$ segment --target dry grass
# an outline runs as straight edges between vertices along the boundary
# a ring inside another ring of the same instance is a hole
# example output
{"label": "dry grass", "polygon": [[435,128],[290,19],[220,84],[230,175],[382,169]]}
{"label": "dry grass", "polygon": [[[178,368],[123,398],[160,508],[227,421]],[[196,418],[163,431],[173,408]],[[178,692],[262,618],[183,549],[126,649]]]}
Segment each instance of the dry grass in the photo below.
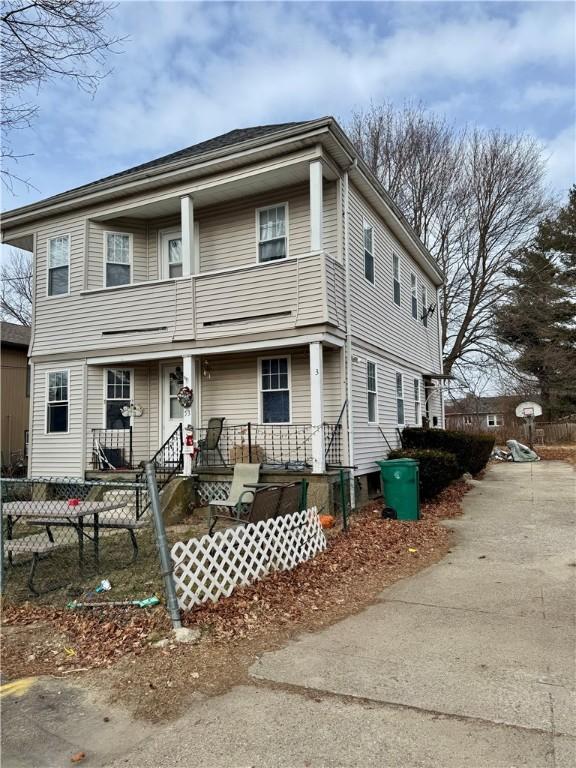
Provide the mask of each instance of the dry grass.
{"label": "dry grass", "polygon": [[163,649],[149,647],[151,641],[168,635],[169,625],[164,608],[149,610],[105,608],[79,612],[31,604],[4,605],[5,635],[2,650],[4,671],[9,678],[38,674],[82,674],[85,683],[107,691],[111,699],[125,703],[135,715],[154,721],[178,715],[194,690],[208,694],[219,693],[246,678],[248,668],[261,653],[279,646],[302,631],[314,631],[358,611],[375,600],[383,588],[438,561],[449,549],[452,534],[438,521],[461,513],[461,499],[470,486],[459,482],[443,492],[434,502],[424,505],[420,522],[382,520],[379,505],[371,502],[352,518],[350,532],[331,531],[328,550],[291,571],[276,573],[219,601],[184,615],[184,624],[202,629],[202,638],[193,646],[173,645]]}
{"label": "dry grass", "polygon": [[562,460],[576,467],[576,445],[557,445],[535,446],[536,451],[542,460]]}

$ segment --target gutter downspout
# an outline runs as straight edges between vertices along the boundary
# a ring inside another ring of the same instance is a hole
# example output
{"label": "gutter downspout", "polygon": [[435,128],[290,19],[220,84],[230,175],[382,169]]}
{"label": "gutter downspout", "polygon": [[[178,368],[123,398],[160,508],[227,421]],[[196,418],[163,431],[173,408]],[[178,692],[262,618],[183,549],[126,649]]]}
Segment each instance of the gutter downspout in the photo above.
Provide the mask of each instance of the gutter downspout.
{"label": "gutter downspout", "polygon": [[[354,467],[354,440],[353,407],[352,366],[352,339],[351,316],[350,275],[349,240],[349,180],[348,169],[343,173],[344,207],[344,233],[343,252],[345,270],[346,318],[345,360],[346,372],[347,407],[348,445],[348,462],[350,466]],[[355,509],[355,471],[351,469],[350,497],[351,509]]]}

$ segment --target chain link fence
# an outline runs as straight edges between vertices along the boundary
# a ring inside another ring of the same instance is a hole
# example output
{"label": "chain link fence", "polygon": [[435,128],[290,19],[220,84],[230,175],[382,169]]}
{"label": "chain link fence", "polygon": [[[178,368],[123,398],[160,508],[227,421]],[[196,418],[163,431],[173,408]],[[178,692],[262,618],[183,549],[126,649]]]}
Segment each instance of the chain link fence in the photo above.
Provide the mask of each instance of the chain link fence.
{"label": "chain link fence", "polygon": [[155,540],[150,497],[145,483],[90,481],[62,478],[3,478],[0,482],[0,500],[3,546],[3,594],[9,599],[19,600],[33,598],[60,605],[102,588],[102,581],[111,583],[113,591],[109,597],[116,600],[141,598],[162,593],[162,580]]}

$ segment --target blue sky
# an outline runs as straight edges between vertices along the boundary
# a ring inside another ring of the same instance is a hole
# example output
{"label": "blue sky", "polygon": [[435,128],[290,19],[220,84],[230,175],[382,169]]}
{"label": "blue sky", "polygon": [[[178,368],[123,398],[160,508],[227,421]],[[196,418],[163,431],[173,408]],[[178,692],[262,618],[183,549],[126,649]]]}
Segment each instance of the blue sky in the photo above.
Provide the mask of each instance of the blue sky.
{"label": "blue sky", "polygon": [[122,53],[111,57],[112,71],[93,98],[66,81],[47,85],[38,96],[40,111],[35,127],[13,137],[16,152],[33,155],[20,160],[16,173],[30,180],[37,189],[16,188],[14,195],[4,192],[3,209],[20,206],[241,126],[305,119],[331,114],[345,122],[352,109],[378,100],[418,100],[456,122],[530,133],[546,146],[550,186],[562,195],[575,179],[575,5],[563,2],[489,3],[459,2],[304,3],[134,2],[125,0],[118,5],[109,24],[116,35],[127,36]]}

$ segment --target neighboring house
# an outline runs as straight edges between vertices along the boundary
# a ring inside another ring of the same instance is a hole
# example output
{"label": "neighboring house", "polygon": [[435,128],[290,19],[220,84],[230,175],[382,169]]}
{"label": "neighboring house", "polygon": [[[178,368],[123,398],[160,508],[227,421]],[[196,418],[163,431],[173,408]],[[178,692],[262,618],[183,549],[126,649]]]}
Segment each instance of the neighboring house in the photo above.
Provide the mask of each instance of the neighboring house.
{"label": "neighboring house", "polygon": [[[247,422],[259,461],[324,474],[327,464],[354,465],[361,478],[376,470],[375,461],[388,453],[387,443],[397,445],[397,428],[428,418],[431,425],[443,425],[441,394],[435,383],[442,369],[437,303],[443,274],[332,117],[315,120],[237,130],[95,182],[3,214],[3,242],[34,252],[34,316],[32,345],[33,415],[29,474],[79,476],[92,468],[94,439],[110,443],[109,434],[131,433],[133,465],[152,456],[181,423],[205,428],[209,417],[224,417],[230,462],[243,456]],[[185,412],[175,395],[183,383],[195,390],[193,406]],[[137,407],[131,416],[122,416],[121,408],[132,403]]]}
{"label": "neighboring house", "polygon": [[447,429],[456,429],[488,431],[516,427],[521,424],[522,420],[515,416],[515,409],[517,405],[528,398],[520,396],[475,397],[471,395],[465,398],[445,402],[445,417]]}
{"label": "neighboring house", "polygon": [[0,325],[1,358],[1,461],[3,466],[23,461],[27,456],[30,397],[30,384],[28,360],[28,349],[30,341],[30,327],[2,321]]}

